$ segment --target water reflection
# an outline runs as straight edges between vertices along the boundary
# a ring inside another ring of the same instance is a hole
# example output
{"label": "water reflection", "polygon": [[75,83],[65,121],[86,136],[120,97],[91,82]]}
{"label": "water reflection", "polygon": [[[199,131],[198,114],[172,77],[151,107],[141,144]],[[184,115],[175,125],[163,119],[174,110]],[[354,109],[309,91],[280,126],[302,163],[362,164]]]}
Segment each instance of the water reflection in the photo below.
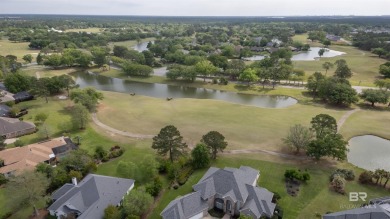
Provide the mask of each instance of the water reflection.
{"label": "water reflection", "polygon": [[129,81],[92,74],[82,72],[78,72],[73,74],[81,88],[85,87],[92,86],[99,90],[112,91],[124,93],[136,93],[137,95],[141,95],[159,98],[184,98],[207,99],[223,100],[224,101],[241,104],[269,108],[284,108],[296,104],[297,100],[293,98],[286,96],[255,95],[247,94],[243,94],[223,91],[203,88],[199,88],[160,84],[146,83]]}

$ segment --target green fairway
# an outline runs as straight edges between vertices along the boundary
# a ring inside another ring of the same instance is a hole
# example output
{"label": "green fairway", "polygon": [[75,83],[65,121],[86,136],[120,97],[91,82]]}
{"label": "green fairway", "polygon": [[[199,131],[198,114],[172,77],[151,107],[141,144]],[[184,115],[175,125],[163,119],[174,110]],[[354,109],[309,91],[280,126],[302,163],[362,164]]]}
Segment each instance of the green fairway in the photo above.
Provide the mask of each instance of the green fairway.
{"label": "green fairway", "polygon": [[29,43],[29,42],[16,43],[12,42],[7,39],[3,38],[4,39],[0,39],[0,55],[4,56],[9,55],[14,55],[18,57],[18,61],[22,63],[24,63],[24,61],[22,58],[23,56],[27,54],[31,54],[34,58],[33,57],[33,61],[35,61],[35,57],[38,55],[39,51],[40,50],[32,50],[28,47]]}
{"label": "green fairway", "polygon": [[[112,42],[111,42],[108,45],[112,50],[115,45],[119,46],[132,47],[133,47],[138,44],[136,40],[130,40],[126,41]],[[156,39],[154,38],[144,38],[146,39],[141,39],[141,42],[146,42],[153,41]]]}
{"label": "green fairway", "polygon": [[[376,55],[368,51],[359,50],[359,49],[352,46],[333,45],[328,48],[334,50],[339,51],[347,53],[343,55],[330,58],[322,58],[318,61],[292,61],[295,68],[301,69],[305,70],[306,74],[310,75],[317,71],[325,72],[321,65],[325,62],[329,62],[333,63],[339,59],[345,59],[352,70],[353,74],[352,78],[350,80],[353,85],[370,86],[374,86],[373,82],[382,76],[379,73],[379,66],[387,61],[380,58]],[[323,46],[320,43],[307,41],[307,34],[303,34],[301,35],[295,35],[293,38],[294,41],[307,42],[313,47],[316,46]],[[329,70],[327,74],[332,76],[336,68],[335,67]]]}
{"label": "green fairway", "polygon": [[99,108],[98,117],[101,122],[117,129],[134,133],[155,135],[163,127],[169,124],[176,125],[188,143],[192,145],[196,144],[201,138],[201,136],[212,130],[220,131],[227,139],[230,145],[227,149],[239,149],[246,148],[257,149],[282,150],[284,147],[282,143],[281,138],[286,136],[287,131],[292,125],[300,123],[308,126],[312,117],[320,113],[326,113],[331,115],[338,119],[346,112],[342,110],[327,109],[320,106],[314,106],[298,104],[287,108],[277,109],[268,109],[229,103],[223,101],[192,99],[176,99],[169,101],[162,99],[140,96],[132,96],[125,94],[110,92],[104,92],[105,98]]}
{"label": "green fairway", "polygon": [[390,140],[390,109],[385,110],[385,109],[381,110],[375,109],[365,109],[367,110],[362,110],[355,113],[350,116],[344,124],[340,131],[347,140],[355,136],[361,135],[365,135],[370,134],[379,136]]}

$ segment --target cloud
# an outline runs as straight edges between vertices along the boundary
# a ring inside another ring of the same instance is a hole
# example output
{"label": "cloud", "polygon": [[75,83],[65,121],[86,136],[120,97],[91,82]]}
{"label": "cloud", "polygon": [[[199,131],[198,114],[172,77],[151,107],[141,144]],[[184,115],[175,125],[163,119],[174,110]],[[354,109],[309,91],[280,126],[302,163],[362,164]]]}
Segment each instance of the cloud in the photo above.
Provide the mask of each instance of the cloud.
{"label": "cloud", "polygon": [[123,15],[164,15],[187,16],[260,16],[283,15],[348,15],[352,14],[359,15],[376,15],[389,14],[390,0],[370,0],[369,4],[366,0],[329,0],[321,2],[316,2],[312,0],[207,0],[0,0],[0,13],[5,14],[19,13],[38,14],[68,14]]}

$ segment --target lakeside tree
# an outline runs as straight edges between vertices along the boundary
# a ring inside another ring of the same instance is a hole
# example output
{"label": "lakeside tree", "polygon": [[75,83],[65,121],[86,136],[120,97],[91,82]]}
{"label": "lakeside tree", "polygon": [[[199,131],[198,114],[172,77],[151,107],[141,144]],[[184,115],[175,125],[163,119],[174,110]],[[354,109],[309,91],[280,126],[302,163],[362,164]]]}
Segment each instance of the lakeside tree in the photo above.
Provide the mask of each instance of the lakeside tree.
{"label": "lakeside tree", "polygon": [[49,182],[45,175],[41,173],[32,171],[25,171],[17,176],[9,178],[9,182],[6,184],[5,191],[8,197],[7,201],[8,205],[14,208],[19,208],[26,205],[29,206],[31,205],[34,209],[35,215],[39,215],[38,209],[36,207],[36,203],[44,197],[49,184]]}
{"label": "lakeside tree", "polygon": [[318,51],[318,55],[320,56],[320,59],[324,54],[326,51],[326,49],[322,48]]}
{"label": "lakeside tree", "polygon": [[326,75],[328,70],[334,67],[334,64],[330,62],[326,62],[322,64],[322,68],[326,70],[325,76]]}
{"label": "lakeside tree", "polygon": [[180,134],[180,133],[176,127],[172,125],[168,125],[160,130],[159,134],[157,136],[153,137],[153,141],[152,148],[156,150],[158,154],[164,156],[168,155],[169,158],[171,162],[178,159],[178,157],[185,153],[186,148],[188,147],[186,143],[183,142],[183,138]]}
{"label": "lakeside tree", "polygon": [[385,104],[389,102],[390,92],[384,90],[366,89],[362,91],[362,92],[360,95],[361,98],[368,102],[370,102],[372,107],[376,106],[375,105],[375,103],[380,103]]}
{"label": "lakeside tree", "polygon": [[287,136],[287,137],[282,139],[285,144],[296,150],[296,154],[300,152],[300,150],[305,150],[314,137],[313,133],[310,129],[299,124],[297,124],[291,127]]}
{"label": "lakeside tree", "polygon": [[248,86],[249,86],[251,82],[255,82],[255,81],[259,80],[259,78],[256,73],[257,73],[256,70],[255,70],[251,68],[248,68],[244,70],[239,76],[239,80],[244,81],[246,81]]}
{"label": "lakeside tree", "polygon": [[200,62],[195,65],[195,69],[198,75],[202,75],[205,83],[206,77],[206,76],[214,74],[218,72],[218,68],[213,65],[210,61],[206,60]]}
{"label": "lakeside tree", "polygon": [[348,67],[347,63],[344,59],[340,59],[340,60],[335,61],[336,66],[335,77],[341,78],[342,79],[346,79],[352,77],[352,72],[350,68]]}
{"label": "lakeside tree", "polygon": [[62,75],[57,78],[61,81],[62,88],[66,89],[68,96],[69,98],[70,94],[70,90],[76,88],[78,88],[78,86],[71,76],[69,75]]}
{"label": "lakeside tree", "polygon": [[108,64],[108,60],[107,58],[108,52],[106,48],[98,47],[93,47],[91,50],[91,55],[92,53],[94,63],[99,67],[99,68],[106,64]]}
{"label": "lakeside tree", "polygon": [[201,142],[205,144],[209,149],[211,152],[211,157],[214,161],[217,157],[217,153],[219,152],[223,152],[223,150],[227,147],[228,143],[225,141],[225,137],[220,133],[216,131],[211,131],[207,133],[208,134],[202,136]]}
{"label": "lakeside tree", "polygon": [[347,80],[343,78],[332,77],[328,77],[320,81],[317,88],[318,90],[318,96],[329,103],[339,105],[349,105],[358,101],[357,93],[355,89],[353,89]]}
{"label": "lakeside tree", "polygon": [[230,79],[235,80],[238,78],[241,73],[245,68],[245,62],[241,60],[233,59],[228,62],[227,67],[225,71],[225,74],[229,75]]}
{"label": "lakeside tree", "polygon": [[122,68],[122,69],[125,74],[131,76],[142,76],[146,77],[150,76],[153,72],[153,70],[150,66],[134,63],[129,62],[125,62],[121,64]]}
{"label": "lakeside tree", "polygon": [[209,150],[205,144],[199,143],[201,144],[197,144],[195,148],[193,149],[191,153],[193,166],[195,169],[199,169],[204,168],[209,166],[210,164]]}
{"label": "lakeside tree", "polygon": [[328,156],[334,158],[338,160],[345,160],[347,156],[347,152],[348,150],[347,148],[348,142],[343,139],[342,135],[336,133],[336,134],[331,133],[324,136],[325,137],[318,138],[310,142],[308,146],[306,151],[308,156],[314,158],[318,160],[322,157]]}

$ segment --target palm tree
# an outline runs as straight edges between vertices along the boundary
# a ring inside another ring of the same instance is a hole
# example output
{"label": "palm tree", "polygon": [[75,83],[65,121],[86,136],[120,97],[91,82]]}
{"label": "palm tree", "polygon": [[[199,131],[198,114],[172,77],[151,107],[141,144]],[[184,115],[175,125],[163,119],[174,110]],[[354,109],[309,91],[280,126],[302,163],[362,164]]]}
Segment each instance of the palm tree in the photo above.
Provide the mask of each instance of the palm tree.
{"label": "palm tree", "polygon": [[381,170],[380,169],[376,169],[373,173],[373,178],[376,179],[375,185],[376,183],[378,185],[379,182],[382,177],[381,174]]}

